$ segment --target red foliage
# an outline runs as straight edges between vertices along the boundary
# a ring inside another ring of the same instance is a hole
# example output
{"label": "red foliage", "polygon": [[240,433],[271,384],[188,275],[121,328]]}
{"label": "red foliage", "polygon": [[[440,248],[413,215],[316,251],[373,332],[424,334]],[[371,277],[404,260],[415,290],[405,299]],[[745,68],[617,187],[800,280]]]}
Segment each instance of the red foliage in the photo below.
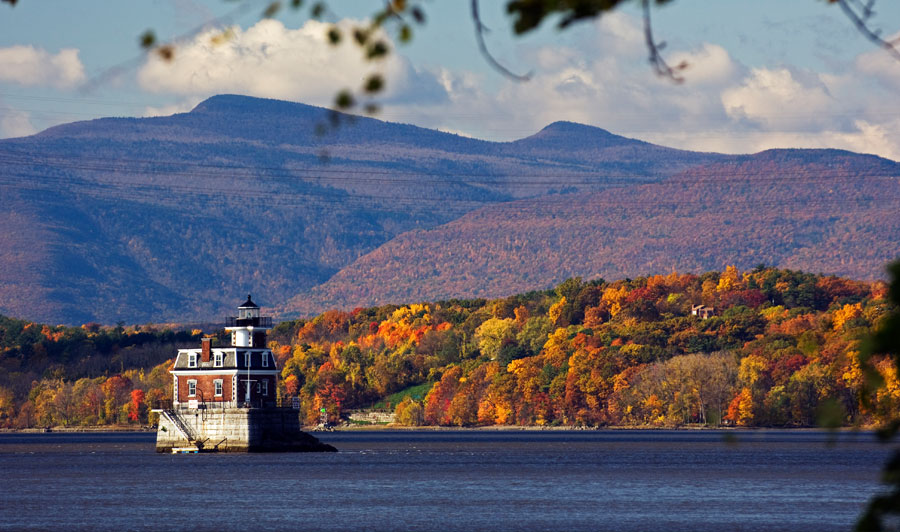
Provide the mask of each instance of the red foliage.
{"label": "red foliage", "polygon": [[131,401],[129,405],[129,411],[128,416],[131,421],[139,421],[140,419],[141,407],[145,397],[144,391],[140,389],[135,389],[131,391]]}

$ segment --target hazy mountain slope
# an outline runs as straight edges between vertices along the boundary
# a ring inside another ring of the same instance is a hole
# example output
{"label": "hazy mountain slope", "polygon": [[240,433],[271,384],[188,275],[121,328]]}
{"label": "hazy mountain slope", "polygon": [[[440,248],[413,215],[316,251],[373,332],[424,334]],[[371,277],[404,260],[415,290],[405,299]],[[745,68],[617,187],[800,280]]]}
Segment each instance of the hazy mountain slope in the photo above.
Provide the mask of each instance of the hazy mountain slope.
{"label": "hazy mountain slope", "polygon": [[689,166],[729,159],[725,156],[678,151],[614,135],[598,128],[558,122],[531,137],[516,142],[496,143],[359,117],[322,136],[317,127],[329,123],[328,111],[306,105],[238,96],[216,96],[200,104],[190,113],[154,118],[107,118],[58,126],[28,138],[0,140],[0,178],[7,234],[0,238],[0,312],[45,322],[192,321],[216,318],[249,291],[263,304],[278,304],[321,283],[353,261],[406,231],[435,227],[486,205],[558,191],[598,190],[625,183],[655,182]]}
{"label": "hazy mountain slope", "polygon": [[834,273],[862,279],[880,278],[884,264],[900,254],[900,179],[900,166],[893,161],[835,150],[774,150],[688,171],[663,183],[526,200],[481,209],[437,228],[407,232],[348,266],[324,284],[291,300],[284,310],[289,313],[310,314],[326,308],[457,297],[493,297],[550,286],[570,276],[617,278],[672,271],[703,271],[733,264],[745,269],[760,263],[815,272]]}

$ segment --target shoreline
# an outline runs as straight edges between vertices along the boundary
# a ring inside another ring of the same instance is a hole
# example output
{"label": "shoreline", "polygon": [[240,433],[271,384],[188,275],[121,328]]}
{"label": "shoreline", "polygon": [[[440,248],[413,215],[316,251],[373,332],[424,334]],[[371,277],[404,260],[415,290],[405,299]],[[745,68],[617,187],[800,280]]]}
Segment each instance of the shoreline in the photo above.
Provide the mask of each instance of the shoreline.
{"label": "shoreline", "polygon": [[697,426],[666,427],[650,426],[600,426],[596,427],[574,426],[538,426],[504,425],[469,427],[443,426],[421,426],[413,427],[394,425],[356,425],[352,426],[337,426],[331,429],[323,430],[316,427],[303,427],[304,431],[317,433],[326,432],[360,432],[369,431],[374,432],[383,431],[418,432],[463,431],[482,432],[518,432],[522,431],[541,432],[565,431],[570,432],[621,431],[662,431],[685,432],[724,431],[751,432],[756,431],[783,431],[787,432],[820,431],[852,432],[875,431],[878,427],[841,427],[832,429],[821,427],[773,427]]}
{"label": "shoreline", "polygon": [[[797,432],[810,431],[859,432],[875,431],[878,427],[840,427],[831,429],[822,427],[776,427],[694,426],[668,427],[646,426],[608,426],[596,427],[574,426],[544,426],[500,425],[469,427],[445,426],[410,426],[371,424],[373,425],[360,425],[338,426],[326,430],[313,426],[305,426],[300,429],[307,433],[348,432],[378,432],[385,431],[408,432],[448,432],[452,431],[491,432],[562,432],[633,431],[637,432],[648,431],[696,432],[709,431],[733,431],[738,432],[771,431]],[[0,434],[75,433],[114,433],[125,432],[156,433],[157,427],[117,425],[111,426],[60,427],[14,429],[6,428],[0,429]]]}
{"label": "shoreline", "polygon": [[17,433],[105,433],[130,432],[137,432],[156,433],[157,427],[117,425],[112,426],[106,426],[62,427],[11,429],[9,428],[0,429],[0,434],[8,433],[12,434]]}

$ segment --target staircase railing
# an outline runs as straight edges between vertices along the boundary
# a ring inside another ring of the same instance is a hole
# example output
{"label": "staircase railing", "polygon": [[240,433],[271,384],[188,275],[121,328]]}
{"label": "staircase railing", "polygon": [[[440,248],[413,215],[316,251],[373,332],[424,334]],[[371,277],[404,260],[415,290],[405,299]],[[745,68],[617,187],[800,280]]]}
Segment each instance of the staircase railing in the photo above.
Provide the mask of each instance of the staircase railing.
{"label": "staircase railing", "polygon": [[162,413],[178,430],[189,442],[193,444],[197,442],[197,438],[192,433],[190,429],[181,418],[178,413],[170,409],[163,409]]}

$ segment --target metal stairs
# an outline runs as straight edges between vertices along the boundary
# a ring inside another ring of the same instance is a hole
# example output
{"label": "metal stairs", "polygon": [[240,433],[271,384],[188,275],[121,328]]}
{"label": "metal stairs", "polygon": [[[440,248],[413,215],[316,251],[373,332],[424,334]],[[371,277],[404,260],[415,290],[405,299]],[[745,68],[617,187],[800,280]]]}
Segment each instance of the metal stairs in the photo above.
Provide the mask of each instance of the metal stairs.
{"label": "metal stairs", "polygon": [[164,417],[170,421],[183,436],[189,441],[191,445],[195,445],[202,446],[202,444],[191,431],[190,427],[183,421],[178,413],[170,409],[161,410]]}

